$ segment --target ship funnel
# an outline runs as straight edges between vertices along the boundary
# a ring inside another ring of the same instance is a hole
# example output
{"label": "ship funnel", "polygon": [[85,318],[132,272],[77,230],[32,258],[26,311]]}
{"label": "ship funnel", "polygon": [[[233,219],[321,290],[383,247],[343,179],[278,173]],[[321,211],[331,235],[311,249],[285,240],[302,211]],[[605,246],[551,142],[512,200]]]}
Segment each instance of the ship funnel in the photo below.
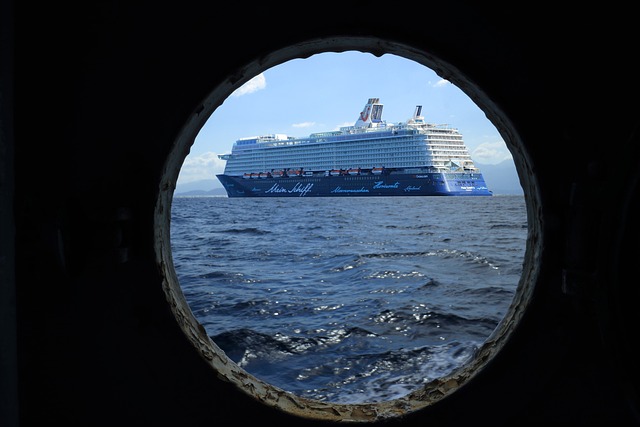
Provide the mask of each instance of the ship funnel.
{"label": "ship funnel", "polygon": [[421,116],[422,105],[417,105],[415,110],[414,115],[413,117],[416,118],[420,116]]}
{"label": "ship funnel", "polygon": [[355,124],[355,127],[374,127],[382,121],[381,118],[382,114],[383,104],[380,105],[379,98],[369,98],[367,103],[361,112]]}

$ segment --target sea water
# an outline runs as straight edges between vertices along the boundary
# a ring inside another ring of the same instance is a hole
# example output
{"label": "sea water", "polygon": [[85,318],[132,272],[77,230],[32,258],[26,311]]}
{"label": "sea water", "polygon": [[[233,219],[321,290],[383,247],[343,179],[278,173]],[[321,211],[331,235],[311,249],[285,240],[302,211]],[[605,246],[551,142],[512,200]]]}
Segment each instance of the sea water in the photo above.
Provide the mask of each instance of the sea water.
{"label": "sea water", "polygon": [[193,313],[219,347],[243,369],[264,381],[298,395],[335,403],[359,403],[389,400],[408,394],[430,380],[447,374],[469,361],[479,346],[490,336],[510,306],[521,275],[527,234],[527,221],[524,196],[496,196],[488,197],[253,198],[201,197],[173,197],[171,231],[172,254],[179,282]]}

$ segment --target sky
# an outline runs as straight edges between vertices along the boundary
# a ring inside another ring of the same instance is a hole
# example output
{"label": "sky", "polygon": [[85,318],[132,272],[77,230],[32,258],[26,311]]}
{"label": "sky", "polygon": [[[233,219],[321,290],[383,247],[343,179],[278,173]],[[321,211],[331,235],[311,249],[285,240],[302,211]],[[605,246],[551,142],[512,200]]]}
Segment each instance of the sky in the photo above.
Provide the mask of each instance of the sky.
{"label": "sky", "polygon": [[395,55],[386,54],[378,58],[371,54],[353,51],[342,53],[322,53],[303,59],[295,59],[271,68],[256,76],[239,88],[216,109],[198,134],[192,147],[181,168],[177,183],[179,185],[205,180],[217,179],[215,175],[223,172],[225,161],[218,159],[218,154],[230,153],[234,142],[240,138],[278,133],[301,138],[315,132],[336,130],[343,126],[353,125],[369,98],[379,98],[384,107],[382,119],[390,123],[405,121],[412,116],[417,105],[422,105],[422,114],[429,123],[446,124],[459,129],[474,161],[479,164],[496,164],[506,160],[512,161],[512,157],[497,129],[486,117],[484,113],[465,93],[424,65]]}

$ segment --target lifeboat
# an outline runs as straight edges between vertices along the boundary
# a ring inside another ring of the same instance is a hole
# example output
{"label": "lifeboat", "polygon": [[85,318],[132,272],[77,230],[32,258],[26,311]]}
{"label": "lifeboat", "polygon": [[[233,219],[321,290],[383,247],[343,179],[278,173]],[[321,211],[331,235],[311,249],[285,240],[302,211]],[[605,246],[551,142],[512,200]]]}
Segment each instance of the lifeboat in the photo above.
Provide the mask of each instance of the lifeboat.
{"label": "lifeboat", "polygon": [[375,175],[379,175],[383,173],[384,168],[382,167],[374,167],[371,172]]}
{"label": "lifeboat", "polygon": [[359,175],[361,170],[359,169],[361,168],[352,168],[348,170],[348,174],[351,175]]}

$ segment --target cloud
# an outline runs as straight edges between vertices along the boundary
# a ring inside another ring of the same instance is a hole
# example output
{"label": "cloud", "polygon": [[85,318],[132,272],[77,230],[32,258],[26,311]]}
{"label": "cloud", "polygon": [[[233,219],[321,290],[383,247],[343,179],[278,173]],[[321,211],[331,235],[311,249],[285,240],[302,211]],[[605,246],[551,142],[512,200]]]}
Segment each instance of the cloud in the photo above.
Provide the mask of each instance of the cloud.
{"label": "cloud", "polygon": [[305,128],[314,126],[317,123],[313,122],[304,122],[300,123],[294,124],[292,126],[295,128]]}
{"label": "cloud", "polygon": [[333,130],[340,130],[341,127],[345,127],[352,126],[354,125],[355,121],[351,121],[353,122],[343,122],[343,123],[336,126]]}
{"label": "cloud", "polygon": [[507,160],[512,159],[512,156],[506,147],[504,141],[497,141],[495,142],[489,142],[480,144],[471,154],[473,159],[479,163],[490,164],[497,164]]}
{"label": "cloud", "polygon": [[264,89],[266,86],[266,80],[263,73],[261,73],[253,78],[237,89],[231,94],[231,96],[237,97],[252,93]]}
{"label": "cloud", "polygon": [[177,184],[185,184],[191,182],[207,179],[215,179],[215,175],[223,172],[226,162],[218,158],[216,153],[211,152],[207,152],[197,156],[189,155],[186,157],[181,169],[177,182]]}
{"label": "cloud", "polygon": [[442,79],[431,85],[433,87],[441,87],[445,86],[450,83],[449,81],[445,79]]}

